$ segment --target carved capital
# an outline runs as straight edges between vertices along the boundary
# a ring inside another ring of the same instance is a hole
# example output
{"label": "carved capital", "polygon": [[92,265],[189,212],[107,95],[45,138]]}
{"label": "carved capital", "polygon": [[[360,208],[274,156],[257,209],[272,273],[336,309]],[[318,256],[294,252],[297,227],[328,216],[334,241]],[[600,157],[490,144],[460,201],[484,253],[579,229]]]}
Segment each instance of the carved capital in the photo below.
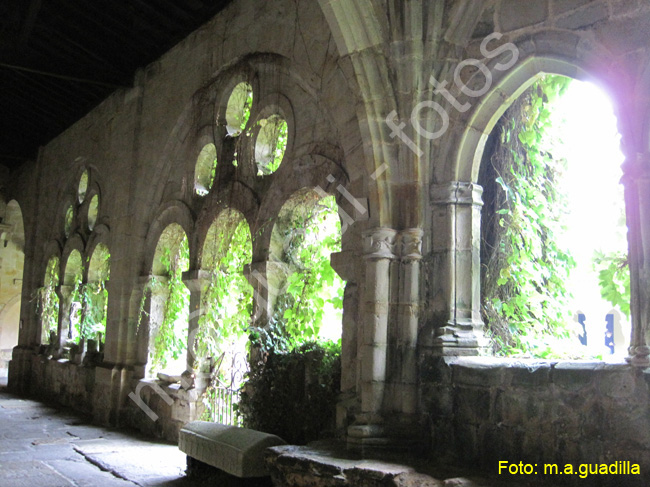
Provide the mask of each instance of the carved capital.
{"label": "carved capital", "polygon": [[431,203],[435,205],[448,205],[452,204],[459,205],[470,205],[483,206],[482,197],[483,188],[477,184],[469,182],[452,181],[452,182],[431,185],[430,192]]}
{"label": "carved capital", "polygon": [[401,251],[400,256],[403,261],[407,261],[420,260],[422,257],[422,244],[423,230],[419,228],[404,229],[400,234]]}
{"label": "carved capital", "polygon": [[372,260],[377,259],[396,259],[395,248],[398,233],[396,230],[384,227],[379,227],[367,231],[363,233],[364,258]]}

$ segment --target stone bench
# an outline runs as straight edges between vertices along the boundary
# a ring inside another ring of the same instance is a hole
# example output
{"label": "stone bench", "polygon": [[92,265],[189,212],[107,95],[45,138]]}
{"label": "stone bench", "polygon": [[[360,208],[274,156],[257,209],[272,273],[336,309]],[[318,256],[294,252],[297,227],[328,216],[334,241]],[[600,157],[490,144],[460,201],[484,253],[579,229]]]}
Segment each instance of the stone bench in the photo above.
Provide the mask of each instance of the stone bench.
{"label": "stone bench", "polygon": [[264,477],[269,475],[264,460],[264,454],[266,449],[273,446],[283,445],[287,443],[277,436],[249,429],[202,421],[194,421],[186,424],[180,431],[179,440],[179,449],[190,457],[217,468],[231,475],[241,478]]}

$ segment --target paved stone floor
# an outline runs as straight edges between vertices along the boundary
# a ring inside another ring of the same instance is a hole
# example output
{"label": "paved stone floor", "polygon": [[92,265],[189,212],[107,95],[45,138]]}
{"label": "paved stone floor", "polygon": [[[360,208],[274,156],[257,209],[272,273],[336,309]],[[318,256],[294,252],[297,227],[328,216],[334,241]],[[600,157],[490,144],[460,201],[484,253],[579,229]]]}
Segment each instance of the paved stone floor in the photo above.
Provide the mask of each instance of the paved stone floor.
{"label": "paved stone floor", "polygon": [[154,442],[114,430],[90,425],[87,420],[75,414],[34,401],[20,398],[8,393],[3,385],[7,382],[0,377],[0,487],[87,487],[151,487],[188,487],[202,484],[191,481],[185,477],[185,455],[173,445]]}

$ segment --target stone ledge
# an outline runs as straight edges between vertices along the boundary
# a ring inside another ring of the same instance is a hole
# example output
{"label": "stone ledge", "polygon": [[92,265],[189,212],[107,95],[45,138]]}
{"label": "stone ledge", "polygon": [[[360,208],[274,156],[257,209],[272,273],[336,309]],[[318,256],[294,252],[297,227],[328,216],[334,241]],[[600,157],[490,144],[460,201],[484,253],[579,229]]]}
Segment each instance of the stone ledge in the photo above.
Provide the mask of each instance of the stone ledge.
{"label": "stone ledge", "polygon": [[[583,387],[590,383],[598,376],[613,374],[633,374],[635,369],[626,363],[617,362],[549,360],[535,359],[512,359],[492,357],[457,357],[452,359],[448,359],[446,363],[452,370],[451,384],[481,387],[507,386],[526,387],[535,387],[545,385],[555,384],[561,387]],[[650,368],[646,372],[650,375]]]}
{"label": "stone ledge", "polygon": [[324,442],[307,446],[298,446],[288,445],[269,448],[266,454],[266,460],[274,485],[286,487],[302,487],[306,486],[321,487],[477,487],[513,486],[515,484],[489,481],[483,478],[458,476],[458,472],[441,469],[435,473],[431,471],[431,462],[424,459],[415,460],[412,456],[386,455],[380,458],[363,458],[347,450],[344,445],[334,442]]}

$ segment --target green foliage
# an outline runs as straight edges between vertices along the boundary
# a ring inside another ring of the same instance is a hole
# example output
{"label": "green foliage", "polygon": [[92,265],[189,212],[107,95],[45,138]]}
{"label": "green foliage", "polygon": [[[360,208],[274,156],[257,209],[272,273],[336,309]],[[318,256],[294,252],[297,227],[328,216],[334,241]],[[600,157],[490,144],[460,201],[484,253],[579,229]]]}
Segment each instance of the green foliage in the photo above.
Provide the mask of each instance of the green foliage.
{"label": "green foliage", "polygon": [[78,293],[75,298],[81,302],[80,312],[78,321],[74,323],[75,329],[75,339],[77,342],[80,337],[87,339],[97,339],[98,333],[105,335],[106,329],[107,307],[108,293],[105,286],[105,279],[95,283],[82,284],[77,287]]}
{"label": "green foliage", "polygon": [[42,329],[41,334],[41,343],[45,344],[50,342],[50,332],[57,333],[58,328],[59,310],[59,299],[56,293],[56,288],[59,283],[59,276],[58,272],[59,262],[59,258],[53,257],[48,261],[45,275],[44,286],[38,289],[36,296],[37,313],[41,318]]}
{"label": "green foliage", "polygon": [[272,159],[266,168],[269,173],[275,172],[279,167],[284,157],[284,154],[286,150],[288,139],[288,126],[286,120],[279,120],[276,126],[276,130],[274,139],[275,141],[274,148],[272,152]]}
{"label": "green foliage", "polygon": [[343,300],[344,284],[332,268],[330,262],[330,256],[332,252],[340,251],[341,239],[340,223],[337,213],[336,201],[332,195],[319,200],[307,203],[293,210],[290,217],[280,229],[283,246],[282,261],[289,265],[290,272],[286,281],[284,292],[279,295],[267,327],[263,330],[254,330],[251,338],[254,343],[266,350],[284,351],[298,347],[305,341],[315,340],[318,336],[326,316],[325,307],[333,309],[340,318]]}
{"label": "green foliage", "polygon": [[242,110],[242,120],[239,128],[243,133],[250,118],[253,100],[253,94],[252,90],[248,90],[247,94]]}
{"label": "green foliage", "polygon": [[321,438],[325,432],[333,430],[334,425],[336,400],[340,386],[340,343],[324,342],[307,342],[299,347],[283,353],[273,351],[269,353],[263,366],[255,369],[251,372],[241,397],[238,410],[246,427],[278,435],[291,444],[303,444]]}
{"label": "green foliage", "polygon": [[566,160],[553,157],[552,151],[560,141],[550,139],[548,134],[552,102],[568,87],[569,79],[557,76],[547,76],[537,82],[515,102],[498,123],[494,133],[498,139],[488,168],[482,168],[483,175],[491,174],[493,181],[486,181],[486,205],[482,235],[482,267],[483,313],[499,353],[522,354],[549,356],[552,348],[546,343],[550,337],[566,337],[569,333],[566,324],[568,320],[567,301],[570,294],[566,286],[568,276],[575,263],[571,255],[557,245],[558,237],[565,231],[564,218],[568,210],[565,196],[559,191],[557,182],[565,169]]}
{"label": "green foliage", "polygon": [[226,210],[217,220],[212,228],[217,230],[209,233],[204,250],[204,267],[210,270],[208,282],[202,293],[202,314],[198,321],[198,330],[194,346],[199,357],[217,357],[233,347],[246,333],[252,312],[252,302],[253,290],[243,274],[243,267],[251,262],[252,254],[251,236],[246,221],[237,212]]}
{"label": "green foliage", "polygon": [[78,343],[81,336],[81,324],[83,316],[84,302],[84,288],[82,276],[83,272],[83,266],[74,274],[72,288],[70,296],[70,302],[68,310],[69,316],[69,326],[74,330],[71,334],[73,343]]}
{"label": "green foliage", "polygon": [[[95,252],[91,261],[91,271],[94,270],[97,276],[97,281],[81,284],[80,280],[75,288],[75,301],[80,303],[80,316],[77,322],[74,323],[75,329],[75,339],[78,340],[80,336],[86,339],[97,339],[99,334],[105,337],[106,329],[108,294],[106,283],[110,276],[110,255],[107,249],[98,247]],[[93,269],[93,264],[98,261],[97,269]],[[81,280],[81,275],[76,278]]]}
{"label": "green foliage", "polygon": [[278,169],[284,157],[288,141],[288,126],[286,121],[277,115],[273,115],[267,119],[262,119],[256,123],[260,128],[258,132],[256,146],[256,153],[260,150],[260,154],[256,154],[258,170],[258,175],[266,175],[271,174]]}
{"label": "green foliage", "polygon": [[630,301],[631,297],[630,288],[630,280],[628,256],[623,252],[611,252],[609,253],[597,252],[594,261],[594,266],[599,272],[599,285],[601,289],[601,296],[615,307],[618,307],[625,315],[629,320],[630,316]]}
{"label": "green foliage", "polygon": [[[165,369],[171,359],[178,360],[187,349],[189,292],[182,280],[182,271],[188,268],[189,260],[189,248],[187,239],[184,235],[173,253],[169,247],[165,247],[162,252],[161,260],[167,275],[167,297],[165,301],[162,320],[155,331],[151,353],[151,371]],[[153,293],[157,292],[154,287]]]}

